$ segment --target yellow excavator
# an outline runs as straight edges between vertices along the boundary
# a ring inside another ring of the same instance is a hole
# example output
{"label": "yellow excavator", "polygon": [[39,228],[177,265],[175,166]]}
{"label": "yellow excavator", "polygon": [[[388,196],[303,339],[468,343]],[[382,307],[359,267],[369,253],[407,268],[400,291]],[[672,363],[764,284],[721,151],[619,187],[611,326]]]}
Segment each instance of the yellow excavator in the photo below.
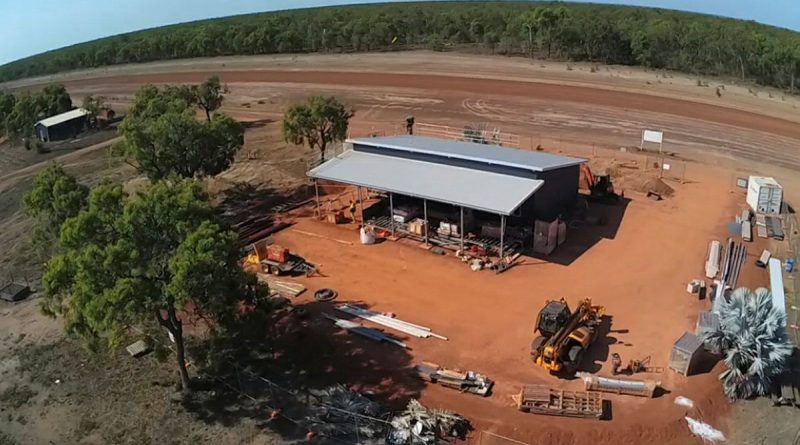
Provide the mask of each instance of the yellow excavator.
{"label": "yellow excavator", "polygon": [[539,331],[539,335],[534,339],[531,345],[531,356],[534,362],[554,374],[574,375],[586,350],[595,339],[598,325],[605,310],[603,306],[593,306],[590,298],[583,299],[574,311],[571,311],[566,301],[563,298],[557,301],[548,301],[538,315],[535,331]]}

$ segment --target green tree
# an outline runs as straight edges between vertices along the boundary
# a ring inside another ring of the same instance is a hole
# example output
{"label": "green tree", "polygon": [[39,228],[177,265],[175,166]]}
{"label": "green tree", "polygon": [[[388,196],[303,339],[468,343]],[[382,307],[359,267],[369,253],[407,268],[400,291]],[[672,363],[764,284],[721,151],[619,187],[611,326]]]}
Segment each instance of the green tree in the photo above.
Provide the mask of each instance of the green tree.
{"label": "green tree", "polygon": [[184,391],[191,388],[186,366],[184,328],[186,323],[205,319],[212,329],[222,329],[239,317],[241,304],[255,305],[264,292],[253,276],[244,272],[239,265],[238,237],[218,221],[206,195],[194,180],[180,180],[175,182],[163,181],[153,184],[133,197],[125,196],[120,185],[102,184],[92,191],[88,208],[63,224],[61,236],[63,252],[49,260],[43,279],[43,309],[46,313],[63,317],[69,332],[80,336],[92,345],[103,344],[112,348],[120,346],[132,327],[149,332],[165,329],[174,341],[176,364]]}
{"label": "green tree", "polygon": [[198,106],[205,112],[207,120],[211,122],[211,113],[215,111],[221,107],[224,98],[223,93],[227,93],[227,87],[223,87],[220,83],[220,79],[216,74],[210,77],[196,88],[196,97]]}
{"label": "green tree", "polygon": [[7,93],[0,91],[0,136],[3,136],[7,134],[7,119],[14,109],[16,98],[13,94]]}
{"label": "green tree", "polygon": [[89,188],[77,182],[76,178],[66,173],[59,164],[53,163],[35,176],[31,190],[23,196],[23,205],[27,215],[37,219],[52,229],[53,233],[58,233],[61,224],[69,218],[76,216],[85,205]]}
{"label": "green tree", "polygon": [[48,117],[69,111],[73,109],[73,104],[70,96],[63,85],[57,84],[47,86],[35,96],[37,103],[37,113],[43,117]]}
{"label": "green tree", "polygon": [[81,107],[89,112],[90,125],[93,127],[97,125],[98,117],[105,113],[107,113],[111,110],[106,103],[106,98],[102,96],[87,95],[84,99]]}
{"label": "green tree", "polygon": [[321,160],[325,161],[325,153],[328,145],[333,142],[342,141],[346,138],[350,118],[354,117],[354,111],[348,109],[334,97],[314,96],[307,99],[305,103],[290,107],[284,115],[283,128],[283,134],[286,141],[296,144],[307,144],[311,149],[318,148],[321,156]]}
{"label": "green tree", "polygon": [[65,172],[61,166],[54,163],[43,170],[35,176],[31,190],[23,196],[23,208],[26,214],[35,220],[34,226],[31,237],[36,252],[45,260],[56,250],[60,227],[66,220],[75,216],[85,207],[88,193],[88,188],[80,183],[72,176]]}
{"label": "green tree", "polygon": [[714,308],[720,317],[720,325],[717,330],[701,330],[700,335],[709,349],[724,353],[727,369],[720,374],[724,393],[731,399],[744,399],[767,394],[771,390],[773,381],[783,370],[792,353],[793,348],[786,331],[786,318],[785,309],[773,307],[771,292],[764,288],[757,289],[755,293],[745,288],[739,288],[728,297],[717,298],[714,303]]}
{"label": "green tree", "polygon": [[185,178],[215,175],[229,168],[236,153],[243,144],[244,130],[240,123],[222,113],[215,113],[209,121],[201,122],[195,119],[194,96],[188,88],[176,87],[161,89],[146,85],[136,96],[129,113],[120,127],[120,132],[124,137],[122,148],[131,163],[140,171],[153,180],[163,179],[174,174]]}

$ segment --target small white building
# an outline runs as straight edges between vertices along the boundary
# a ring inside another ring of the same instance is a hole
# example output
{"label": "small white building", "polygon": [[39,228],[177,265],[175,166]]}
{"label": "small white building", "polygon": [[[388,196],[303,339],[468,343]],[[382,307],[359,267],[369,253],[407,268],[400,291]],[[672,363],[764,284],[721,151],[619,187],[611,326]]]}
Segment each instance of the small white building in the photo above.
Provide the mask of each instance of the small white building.
{"label": "small white building", "polygon": [[783,191],[781,186],[773,177],[749,176],[746,201],[756,214],[779,214],[781,210]]}

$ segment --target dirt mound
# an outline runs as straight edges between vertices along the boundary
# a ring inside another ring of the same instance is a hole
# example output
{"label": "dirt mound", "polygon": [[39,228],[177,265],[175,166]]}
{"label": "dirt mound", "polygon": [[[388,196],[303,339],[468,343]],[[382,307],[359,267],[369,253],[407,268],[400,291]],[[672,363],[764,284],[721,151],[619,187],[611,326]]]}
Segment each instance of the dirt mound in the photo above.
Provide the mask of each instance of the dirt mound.
{"label": "dirt mound", "polygon": [[643,176],[635,176],[633,177],[625,178],[624,185],[625,189],[645,193],[653,192],[658,194],[663,197],[671,197],[674,193],[674,189],[664,182],[662,179],[658,178]]}

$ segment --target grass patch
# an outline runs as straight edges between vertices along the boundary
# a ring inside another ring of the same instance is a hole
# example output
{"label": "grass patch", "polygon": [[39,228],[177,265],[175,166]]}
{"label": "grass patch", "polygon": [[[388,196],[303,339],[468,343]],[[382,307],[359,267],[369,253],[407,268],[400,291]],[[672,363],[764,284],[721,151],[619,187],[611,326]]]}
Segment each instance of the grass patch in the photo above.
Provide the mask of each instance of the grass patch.
{"label": "grass patch", "polygon": [[8,388],[0,394],[0,404],[13,408],[19,408],[27,404],[30,399],[37,394],[27,386],[15,385]]}

